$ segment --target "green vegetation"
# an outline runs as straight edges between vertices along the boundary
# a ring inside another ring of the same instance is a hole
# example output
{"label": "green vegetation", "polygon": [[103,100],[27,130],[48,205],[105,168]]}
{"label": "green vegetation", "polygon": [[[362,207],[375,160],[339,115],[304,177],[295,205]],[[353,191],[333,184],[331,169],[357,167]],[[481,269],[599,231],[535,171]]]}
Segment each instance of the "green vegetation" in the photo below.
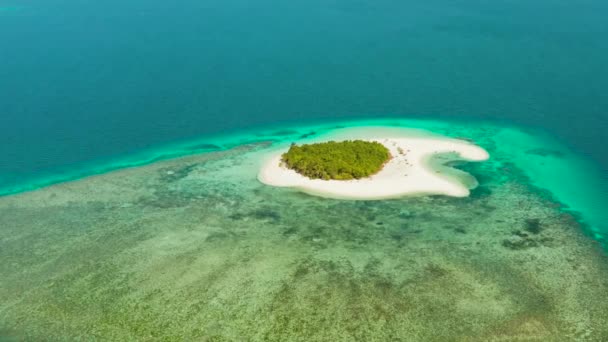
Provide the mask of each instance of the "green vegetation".
{"label": "green vegetation", "polygon": [[390,158],[389,150],[383,145],[377,142],[370,142],[359,140],[337,142],[333,141],[321,143],[300,145],[292,144],[288,152],[282,155],[282,160],[288,168],[292,169],[299,173],[312,179],[323,179],[346,180],[363,178],[377,173]]}

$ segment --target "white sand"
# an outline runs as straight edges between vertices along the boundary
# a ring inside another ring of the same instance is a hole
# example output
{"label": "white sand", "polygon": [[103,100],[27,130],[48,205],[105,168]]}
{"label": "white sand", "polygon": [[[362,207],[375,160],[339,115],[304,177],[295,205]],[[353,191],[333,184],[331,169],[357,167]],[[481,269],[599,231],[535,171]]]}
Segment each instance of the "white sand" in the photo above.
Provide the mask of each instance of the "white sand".
{"label": "white sand", "polygon": [[[395,198],[410,195],[444,195],[458,197],[465,197],[469,195],[469,188],[476,187],[476,181],[467,173],[450,168],[442,167],[431,167],[430,162],[433,156],[440,154],[446,161],[453,160],[482,161],[488,159],[489,155],[483,148],[462,140],[439,137],[397,137],[395,138],[377,138],[364,140],[380,142],[388,148],[393,157],[379,173],[365,179],[345,181],[310,179],[281,165],[281,156],[285,151],[272,156],[263,166],[258,175],[258,179],[264,184],[280,187],[293,187],[309,194],[332,198],[365,200]],[[403,150],[405,154],[399,154],[399,148]]]}

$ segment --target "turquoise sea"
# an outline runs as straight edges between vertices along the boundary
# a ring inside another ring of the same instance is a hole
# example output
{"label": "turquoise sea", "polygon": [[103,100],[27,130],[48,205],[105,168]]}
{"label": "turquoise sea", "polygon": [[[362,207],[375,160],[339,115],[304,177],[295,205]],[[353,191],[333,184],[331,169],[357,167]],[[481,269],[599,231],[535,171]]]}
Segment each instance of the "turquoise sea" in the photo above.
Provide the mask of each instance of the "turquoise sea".
{"label": "turquoise sea", "polygon": [[[143,340],[267,340],[372,341],[607,340],[608,240],[608,154],[605,145],[608,127],[608,20],[608,2],[596,0],[570,2],[553,0],[527,1],[289,1],[115,1],[0,1],[0,341]],[[296,142],[330,139],[340,129],[372,126],[415,128],[472,141],[487,149],[492,157],[488,162],[450,164],[475,176],[480,185],[465,199],[430,196],[384,201],[329,200],[259,184],[255,174],[267,153]]]}

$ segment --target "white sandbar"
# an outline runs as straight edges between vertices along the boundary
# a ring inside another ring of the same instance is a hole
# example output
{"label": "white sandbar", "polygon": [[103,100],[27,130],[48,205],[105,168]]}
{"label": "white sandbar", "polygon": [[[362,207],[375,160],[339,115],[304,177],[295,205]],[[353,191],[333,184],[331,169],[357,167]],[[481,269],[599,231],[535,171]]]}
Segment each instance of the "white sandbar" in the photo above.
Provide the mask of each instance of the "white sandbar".
{"label": "white sandbar", "polygon": [[404,137],[386,138],[382,137],[362,140],[377,141],[387,147],[390,151],[392,158],[379,173],[367,178],[347,181],[311,179],[285,167],[281,162],[281,156],[286,150],[271,157],[262,167],[257,178],[264,184],[280,187],[292,187],[310,194],[332,198],[365,200],[395,198],[411,195],[444,195],[456,197],[465,197],[469,195],[469,188],[476,186],[476,181],[465,183],[463,175],[475,180],[472,176],[465,172],[446,167],[432,168],[429,161],[440,154],[446,161],[453,160],[482,161],[489,158],[489,153],[482,148],[466,141],[441,137]]}

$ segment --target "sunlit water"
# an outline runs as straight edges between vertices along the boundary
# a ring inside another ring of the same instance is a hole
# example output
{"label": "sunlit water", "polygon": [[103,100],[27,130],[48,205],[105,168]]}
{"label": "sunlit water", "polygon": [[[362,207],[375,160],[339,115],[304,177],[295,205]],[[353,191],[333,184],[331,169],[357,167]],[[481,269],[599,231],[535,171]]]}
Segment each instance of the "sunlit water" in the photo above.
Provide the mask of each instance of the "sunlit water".
{"label": "sunlit water", "polygon": [[[266,1],[114,1],[90,2],[35,0],[0,3],[0,340],[330,340],[486,341],[491,340],[608,340],[608,261],[606,255],[608,192],[607,176],[608,86],[608,2],[502,1]],[[417,197],[386,201],[337,201],[261,185],[255,178],[264,157],[295,142],[332,139],[341,128],[371,126],[418,128],[473,141],[491,152],[489,162],[451,165],[474,175],[480,183],[469,198]]]}

